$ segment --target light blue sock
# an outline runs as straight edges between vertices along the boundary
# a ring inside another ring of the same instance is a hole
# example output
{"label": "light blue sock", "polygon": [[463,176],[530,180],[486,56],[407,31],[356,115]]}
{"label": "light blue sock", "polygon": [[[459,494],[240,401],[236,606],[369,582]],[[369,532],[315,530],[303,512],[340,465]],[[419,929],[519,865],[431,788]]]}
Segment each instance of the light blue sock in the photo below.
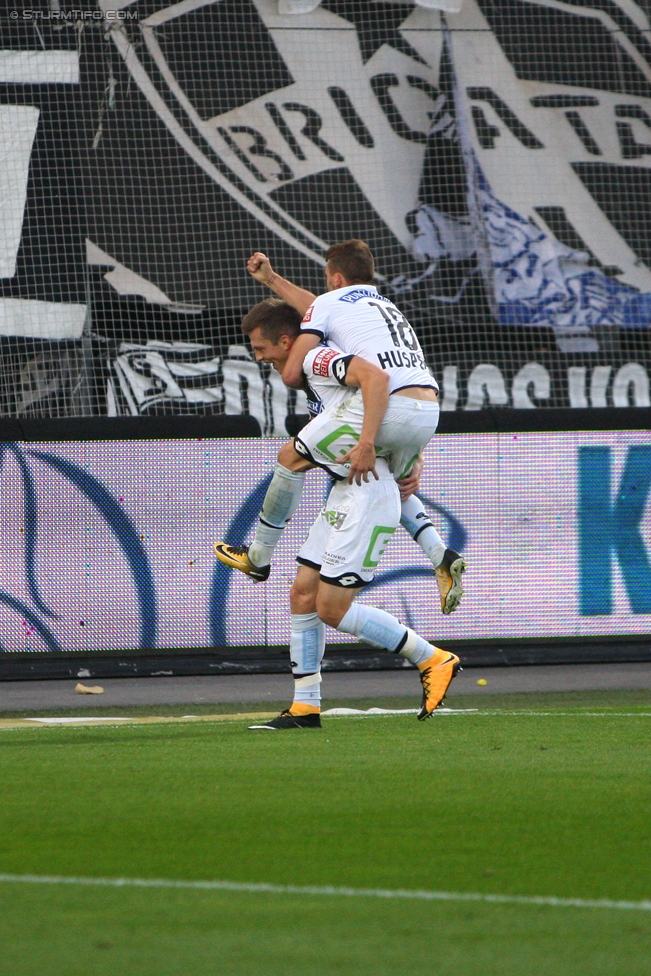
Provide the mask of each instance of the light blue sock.
{"label": "light blue sock", "polygon": [[295,682],[294,701],[320,707],[321,697],[320,685],[322,680],[320,670],[325,648],[325,626],[315,613],[308,614],[291,614],[291,625],[290,652],[292,670]]}
{"label": "light blue sock", "polygon": [[434,567],[439,566],[443,559],[446,548],[446,544],[434,527],[422,503],[415,495],[411,495],[407,500],[401,503],[401,524],[421,548]]}
{"label": "light blue sock", "polygon": [[391,651],[398,652],[407,639],[407,629],[394,617],[390,614],[377,608],[353,603],[342,619],[337,629],[345,633],[351,634],[364,641]]}
{"label": "light blue sock", "polygon": [[256,528],[255,538],[249,549],[248,556],[256,566],[265,566],[270,564],[274,550],[286,525],[294,513],[300,502],[305,476],[305,472],[293,472],[277,462],[270,484],[264,498],[263,505]]}
{"label": "light blue sock", "polygon": [[434,651],[432,646],[412,630],[403,626],[397,619],[390,614],[377,608],[353,603],[342,619],[337,629],[355,636],[359,639],[376,647],[381,647],[400,654],[410,660],[415,664],[419,664],[431,657]]}

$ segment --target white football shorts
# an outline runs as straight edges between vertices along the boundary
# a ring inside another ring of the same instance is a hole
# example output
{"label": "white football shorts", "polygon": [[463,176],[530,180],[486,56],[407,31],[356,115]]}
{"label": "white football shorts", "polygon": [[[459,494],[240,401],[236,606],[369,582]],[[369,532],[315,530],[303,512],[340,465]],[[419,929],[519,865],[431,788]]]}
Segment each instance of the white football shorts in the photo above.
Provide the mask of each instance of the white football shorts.
{"label": "white football shorts", "polygon": [[[389,403],[376,440],[376,450],[379,456],[386,457],[393,476],[397,479],[404,477],[409,473],[415,461],[436,432],[439,419],[439,406],[437,402],[417,400],[395,394],[389,397]],[[337,459],[347,453],[358,442],[364,417],[362,394],[358,391],[352,398],[337,406],[317,415],[300,431],[294,442],[297,452],[320,466],[325,468],[337,478],[347,478],[349,466],[338,464]]]}
{"label": "white football shorts", "polygon": [[339,481],[334,485],[322,510],[312,526],[305,542],[298,553],[297,562],[319,570],[322,581],[344,587],[358,587],[368,584],[373,579],[377,565],[400,521],[401,507],[398,488],[386,462],[378,458],[377,469],[380,480],[376,481],[371,474],[368,483],[348,485],[347,481]]}

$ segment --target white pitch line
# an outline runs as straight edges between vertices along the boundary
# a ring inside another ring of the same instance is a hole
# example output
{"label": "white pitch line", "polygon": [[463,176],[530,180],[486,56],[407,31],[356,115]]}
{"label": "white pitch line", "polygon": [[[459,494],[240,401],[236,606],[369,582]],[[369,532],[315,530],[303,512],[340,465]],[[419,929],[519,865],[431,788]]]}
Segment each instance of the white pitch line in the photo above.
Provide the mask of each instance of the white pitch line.
{"label": "white pitch line", "polygon": [[[440,718],[448,716],[512,716],[521,717],[525,716],[542,717],[651,717],[651,712],[622,713],[612,712],[571,712],[551,711],[547,712],[527,710],[510,710],[466,708],[460,709],[440,708],[431,713],[431,718]],[[321,712],[321,716],[331,718],[368,717],[416,714],[419,709],[392,710],[378,709],[360,710],[352,709],[336,708]]]}
{"label": "white pitch line", "polygon": [[479,716],[515,716],[520,717],[525,716],[542,717],[651,717],[651,712],[624,713],[608,712],[562,712],[558,711],[542,712],[527,710],[450,710],[447,714],[453,715],[468,714],[473,714]]}
{"label": "white pitch line", "polygon": [[122,887],[227,891],[260,894],[301,895],[434,901],[453,901],[600,909],[644,911],[651,912],[651,900],[638,901],[568,898],[549,896],[524,896],[481,893],[473,893],[414,890],[371,889],[327,886],[304,886],[222,881],[191,881],[164,879],[113,878],[0,874],[0,883],[13,883],[43,885],[68,885],[118,888]]}
{"label": "white pitch line", "polygon": [[[271,713],[238,714],[169,716],[115,716],[47,717],[0,719],[0,732],[15,732],[25,728],[82,727],[124,727],[129,728],[142,725],[225,722],[239,722],[272,717]],[[616,712],[571,712],[551,711],[547,712],[526,710],[454,709],[444,708],[435,710],[431,718],[441,720],[447,716],[498,717],[600,717],[651,718],[651,712],[620,713]],[[367,710],[335,709],[322,712],[322,717],[337,719],[383,718],[415,714],[416,709],[396,710],[373,708]]]}

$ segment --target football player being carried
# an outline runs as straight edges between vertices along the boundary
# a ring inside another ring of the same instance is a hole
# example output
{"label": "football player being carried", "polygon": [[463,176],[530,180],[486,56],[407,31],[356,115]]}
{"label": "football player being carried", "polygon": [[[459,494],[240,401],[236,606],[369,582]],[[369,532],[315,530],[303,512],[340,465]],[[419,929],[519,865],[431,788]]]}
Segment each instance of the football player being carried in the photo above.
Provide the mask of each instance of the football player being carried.
{"label": "football player being carried", "polygon": [[[254,253],[247,266],[252,275],[278,292],[304,318],[296,334],[296,317],[284,309],[272,330],[270,304],[261,303],[244,319],[243,328],[250,337],[257,360],[265,360],[263,343],[272,356],[285,381],[296,388],[305,385],[307,375],[315,387],[324,371],[331,405],[319,412],[294,441],[283,445],[263,505],[252,546],[215,545],[218,559],[259,581],[267,580],[274,548],[299,503],[306,469],[316,464],[356,483],[378,475],[375,470],[376,448],[387,457],[394,477],[402,481],[420,473],[422,451],[436,430],[439,414],[437,385],[425,365],[419,342],[402,314],[374,289],[374,261],[366,243],[352,240],[329,249],[325,275],[330,291],[319,298],[277,276],[264,254]],[[417,482],[401,491],[403,500],[401,522],[418,543],[434,566],[443,614],[455,610],[462,595],[461,577],[467,565],[459,553],[446,547],[414,492]],[[388,379],[388,406],[386,383],[381,398],[376,389],[366,390],[360,376],[361,393],[346,376],[347,364],[316,347],[328,339],[347,354],[372,365]],[[314,412],[322,408],[317,397],[312,394]],[[333,399],[332,391],[338,386],[340,394]],[[281,353],[285,366],[279,366]]]}
{"label": "football player being carried", "polygon": [[[290,655],[294,681],[294,699],[290,707],[274,720],[252,728],[280,729],[320,727],[321,663],[325,648],[325,624],[329,625],[372,646],[401,654],[419,668],[423,699],[418,717],[425,720],[439,706],[460,664],[457,656],[434,646],[383,609],[355,604],[354,597],[373,579],[379,560],[402,518],[400,492],[386,458],[376,458],[370,479],[349,482],[347,467],[336,462],[321,465],[331,473],[336,482],[297,557],[299,566],[290,597],[291,619]],[[318,346],[305,356],[305,371],[312,382],[311,396],[318,396],[327,409],[336,409],[358,394],[356,388],[361,387],[367,400],[377,402],[380,420],[388,399],[388,378],[380,368],[356,356],[350,356],[331,347]],[[301,314],[285,302],[272,298],[255,306],[242,322],[257,359],[271,364],[281,372],[291,349],[300,331]],[[222,562],[238,568],[239,548],[217,544],[216,551]],[[404,494],[417,487],[420,461],[402,484]],[[423,526],[416,522],[414,533],[437,535],[426,514]],[[314,466],[298,453],[286,460],[293,468]]]}

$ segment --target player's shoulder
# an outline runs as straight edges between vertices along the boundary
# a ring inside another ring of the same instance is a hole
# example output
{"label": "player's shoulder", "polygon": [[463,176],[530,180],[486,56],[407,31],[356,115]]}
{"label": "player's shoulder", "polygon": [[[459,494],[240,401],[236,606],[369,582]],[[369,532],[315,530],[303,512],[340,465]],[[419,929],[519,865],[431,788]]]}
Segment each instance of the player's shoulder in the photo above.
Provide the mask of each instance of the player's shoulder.
{"label": "player's shoulder", "polygon": [[303,369],[306,374],[318,376],[327,376],[334,360],[344,355],[340,349],[327,343],[323,343],[318,345],[308,352],[303,361]]}
{"label": "player's shoulder", "polygon": [[325,292],[320,295],[316,296],[306,314],[309,314],[311,310],[314,312],[320,312],[331,307],[336,306],[336,298],[332,298],[337,294],[334,292]]}
{"label": "player's shoulder", "polygon": [[327,292],[316,297],[306,311],[302,320],[302,329],[309,332],[313,329],[316,332],[324,333],[320,326],[327,321],[330,315],[332,307],[330,297],[332,293]]}

